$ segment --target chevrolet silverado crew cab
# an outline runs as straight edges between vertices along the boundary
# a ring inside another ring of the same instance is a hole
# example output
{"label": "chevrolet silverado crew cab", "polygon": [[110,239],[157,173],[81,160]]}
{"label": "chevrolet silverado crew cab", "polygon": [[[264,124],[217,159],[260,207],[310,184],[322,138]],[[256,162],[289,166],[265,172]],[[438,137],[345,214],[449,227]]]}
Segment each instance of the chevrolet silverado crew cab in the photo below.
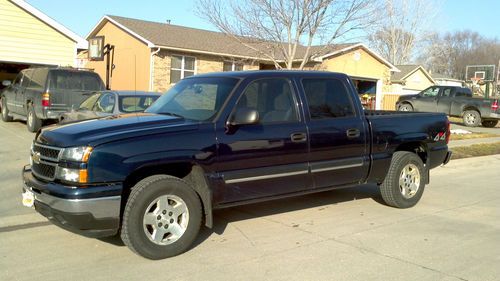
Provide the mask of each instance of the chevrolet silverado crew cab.
{"label": "chevrolet silverado crew cab", "polygon": [[2,114],[2,121],[9,122],[16,118],[26,121],[27,128],[31,132],[36,132],[47,121],[58,121],[60,115],[65,112],[69,111],[73,105],[78,105],[83,99],[87,98],[87,94],[97,91],[104,90],[104,84],[98,74],[91,71],[71,68],[53,68],[42,67],[26,69],[20,72],[12,84],[8,81],[4,81],[9,86],[0,93]]}
{"label": "chevrolet silverado crew cab", "polygon": [[462,117],[464,125],[471,127],[475,127],[481,124],[485,127],[496,127],[500,118],[500,112],[498,99],[487,99],[480,97],[474,97],[470,89],[462,87],[450,86],[432,86],[415,95],[406,95],[400,96],[396,104],[396,108],[401,111],[439,112],[445,113],[450,116]]}
{"label": "chevrolet silverado crew cab", "polygon": [[444,113],[419,113],[364,111],[351,80],[344,74],[328,72],[278,71],[214,73],[194,76],[181,80],[144,112],[114,116],[72,124],[44,128],[36,135],[31,152],[31,164],[23,168],[23,202],[65,229],[88,236],[99,237],[120,234],[123,241],[133,251],[146,258],[159,259],[177,255],[187,250],[196,238],[202,224],[212,228],[214,209],[370,183],[379,185],[382,197],[388,205],[399,208],[410,208],[418,202],[429,179],[429,170],[448,162],[452,153],[448,151],[449,123]]}

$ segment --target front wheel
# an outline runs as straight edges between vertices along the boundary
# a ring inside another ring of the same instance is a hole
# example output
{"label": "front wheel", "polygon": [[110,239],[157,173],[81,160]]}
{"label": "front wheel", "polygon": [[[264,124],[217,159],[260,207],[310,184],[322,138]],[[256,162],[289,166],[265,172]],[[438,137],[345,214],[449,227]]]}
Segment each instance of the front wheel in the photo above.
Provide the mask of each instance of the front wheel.
{"label": "front wheel", "polygon": [[482,126],[484,127],[491,128],[496,127],[497,123],[498,125],[498,120],[483,120],[482,122]]}
{"label": "front wheel", "polygon": [[122,241],[134,252],[148,259],[161,259],[181,254],[189,248],[196,238],[200,228],[202,216],[202,209],[200,201],[194,190],[185,182],[181,179],[165,175],[156,175],[144,179],[134,186],[128,199],[124,210],[121,234]]}
{"label": "front wheel", "polygon": [[5,122],[11,122],[13,119],[13,117],[9,116],[9,111],[7,107],[7,105],[6,98],[4,97],[1,99],[2,119]]}
{"label": "front wheel", "polygon": [[392,159],[388,173],[384,181],[380,187],[382,198],[388,205],[399,208],[407,208],[415,206],[422,196],[426,181],[426,171],[423,163],[419,156],[411,152],[399,151],[394,153]]}
{"label": "front wheel", "polygon": [[414,110],[412,106],[413,105],[407,104],[409,103],[405,103],[401,105],[398,110],[401,111],[412,111]]}
{"label": "front wheel", "polygon": [[463,121],[465,126],[471,127],[475,127],[479,126],[480,123],[481,125],[481,118],[480,113],[474,110],[468,110],[463,113]]}

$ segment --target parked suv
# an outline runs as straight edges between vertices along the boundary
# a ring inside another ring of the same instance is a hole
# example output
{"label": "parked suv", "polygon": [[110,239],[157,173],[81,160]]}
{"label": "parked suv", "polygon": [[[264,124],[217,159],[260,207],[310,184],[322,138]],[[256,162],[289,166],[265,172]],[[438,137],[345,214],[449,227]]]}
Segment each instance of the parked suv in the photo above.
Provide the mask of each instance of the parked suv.
{"label": "parked suv", "polygon": [[82,100],[86,98],[88,93],[105,89],[103,81],[98,74],[91,71],[69,68],[32,68],[21,71],[12,84],[9,80],[2,83],[8,86],[1,94],[2,120],[6,122],[12,121],[15,118],[27,121],[27,126],[29,131],[34,132],[38,131],[44,121],[49,120],[57,120],[61,114],[70,110],[72,106],[80,104]]}
{"label": "parked suv", "polygon": [[498,99],[488,99],[480,97],[474,97],[470,89],[462,87],[446,86],[432,86],[415,95],[405,95],[400,97],[396,104],[396,108],[400,111],[440,112],[455,117],[462,117],[465,125],[471,127],[475,127],[481,124],[485,127],[495,127],[498,123],[500,116],[499,104]]}

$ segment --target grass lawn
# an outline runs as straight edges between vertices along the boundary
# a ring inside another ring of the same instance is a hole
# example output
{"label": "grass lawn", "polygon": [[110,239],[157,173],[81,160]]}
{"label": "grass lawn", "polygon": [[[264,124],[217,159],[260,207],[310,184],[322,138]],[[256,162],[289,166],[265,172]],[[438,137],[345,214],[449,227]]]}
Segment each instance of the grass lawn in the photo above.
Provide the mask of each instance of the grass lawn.
{"label": "grass lawn", "polygon": [[478,133],[473,133],[469,134],[451,134],[450,139],[451,140],[463,140],[468,139],[483,138],[500,137],[500,134],[479,133]]}
{"label": "grass lawn", "polygon": [[452,158],[450,159],[457,159],[489,155],[500,154],[500,141],[495,143],[483,144],[477,144],[469,146],[457,147],[452,148],[449,150],[453,151]]}

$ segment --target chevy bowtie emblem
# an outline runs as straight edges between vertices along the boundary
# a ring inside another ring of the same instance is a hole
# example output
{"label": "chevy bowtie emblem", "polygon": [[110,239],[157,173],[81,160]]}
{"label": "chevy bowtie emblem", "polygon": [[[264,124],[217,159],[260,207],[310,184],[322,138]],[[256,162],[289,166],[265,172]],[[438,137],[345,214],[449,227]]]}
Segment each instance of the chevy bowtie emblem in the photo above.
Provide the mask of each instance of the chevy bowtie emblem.
{"label": "chevy bowtie emblem", "polygon": [[39,152],[35,152],[32,157],[33,162],[37,164],[40,164],[40,158],[41,156]]}

